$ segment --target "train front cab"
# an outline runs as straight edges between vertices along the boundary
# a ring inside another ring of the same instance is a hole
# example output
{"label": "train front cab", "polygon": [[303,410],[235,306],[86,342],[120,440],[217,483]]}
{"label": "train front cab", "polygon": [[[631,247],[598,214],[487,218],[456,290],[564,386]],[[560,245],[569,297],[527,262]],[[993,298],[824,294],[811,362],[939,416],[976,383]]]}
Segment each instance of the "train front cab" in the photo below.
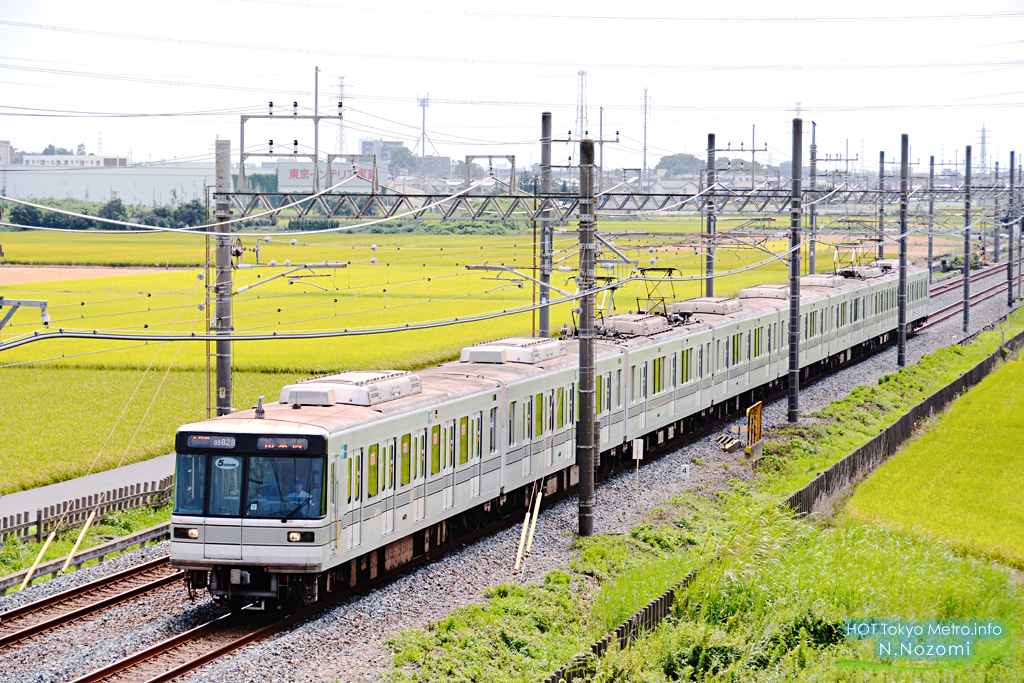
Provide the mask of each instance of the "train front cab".
{"label": "train front cab", "polygon": [[327,442],[325,431],[290,427],[288,434],[268,432],[268,423],[259,420],[261,432],[242,432],[235,428],[253,422],[248,420],[237,426],[217,421],[184,427],[178,432],[174,510],[172,514],[171,566],[185,570],[189,591],[207,589],[215,599],[237,605],[257,602],[302,605],[317,599],[317,578],[327,558],[337,551],[337,538],[329,521]]}

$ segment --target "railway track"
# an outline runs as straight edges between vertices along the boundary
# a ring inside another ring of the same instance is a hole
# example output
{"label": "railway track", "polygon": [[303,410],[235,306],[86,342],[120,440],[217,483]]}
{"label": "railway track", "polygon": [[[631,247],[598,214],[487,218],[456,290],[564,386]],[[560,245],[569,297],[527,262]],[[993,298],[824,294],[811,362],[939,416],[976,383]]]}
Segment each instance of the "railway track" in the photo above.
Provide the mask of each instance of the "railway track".
{"label": "railway track", "polygon": [[[296,613],[274,620],[271,614],[247,610],[234,611],[75,679],[72,683],[92,683],[104,681],[161,683],[174,680],[245,647],[281,632],[358,594],[390,581],[418,566],[432,561],[456,548],[521,522],[521,515],[511,515],[456,540],[447,543],[403,566],[381,574],[377,578],[338,592]],[[31,608],[46,609],[45,602],[72,603],[75,594],[88,593],[93,583],[73,591],[0,615],[0,629],[23,611],[27,614]],[[921,331],[952,318],[962,310],[962,303],[958,302],[933,313]],[[735,415],[731,415],[682,439],[676,438],[665,450],[673,450],[688,442],[701,438]],[[1005,290],[1006,282],[1001,283],[971,296],[971,306],[986,300]],[[576,486],[545,497],[545,507],[576,491]],[[598,479],[604,479],[632,466],[628,463],[598,474]],[[118,601],[129,598],[128,593],[139,594],[146,591],[140,587],[108,598]],[[1004,271],[1002,266],[978,273],[972,280],[979,279]],[[130,574],[130,570],[102,581],[112,584],[117,583],[120,577]],[[135,569],[141,574],[145,566],[154,567],[168,562],[164,559]],[[954,282],[945,284],[948,292],[963,283],[961,278]],[[57,617],[53,626],[39,628],[36,632],[57,628],[62,620]],[[91,611],[102,609],[97,600]],[[78,617],[65,616],[63,624]],[[178,576],[165,577],[173,581]]]}
{"label": "railway track", "polygon": [[182,572],[170,569],[169,558],[159,558],[72,589],[16,608],[0,614],[0,652],[13,648],[27,640],[47,632],[61,628],[108,608],[170,584],[181,579]]}
{"label": "railway track", "polygon": [[[917,329],[915,333],[926,331],[961,314],[963,310],[963,302],[959,301],[942,308],[928,315],[928,322]],[[1004,280],[998,284],[978,292],[970,296],[970,305],[973,306],[997,295],[1005,291],[1007,284]],[[1015,281],[1019,280],[1021,276],[1018,276]]]}
{"label": "railway track", "polygon": [[[952,280],[938,284],[930,289],[930,296],[938,296],[963,288],[963,277],[961,276]],[[971,276],[971,282],[973,283],[999,273],[1005,274],[1007,263],[1000,263],[982,270],[976,271]]]}

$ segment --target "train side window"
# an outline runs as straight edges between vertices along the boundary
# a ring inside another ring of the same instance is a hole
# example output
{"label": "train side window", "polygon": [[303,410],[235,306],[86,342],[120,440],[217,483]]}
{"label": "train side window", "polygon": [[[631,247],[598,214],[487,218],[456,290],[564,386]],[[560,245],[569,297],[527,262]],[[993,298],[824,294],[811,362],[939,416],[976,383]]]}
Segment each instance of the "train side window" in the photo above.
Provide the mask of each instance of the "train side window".
{"label": "train side window", "polygon": [[369,447],[368,454],[369,458],[368,471],[368,498],[375,497],[378,493],[378,472],[379,462],[378,464],[379,447],[376,443]]}
{"label": "train side window", "polygon": [[459,422],[459,464],[466,464],[470,458],[469,449],[469,417],[462,417]]}
{"label": "train side window", "polygon": [[745,347],[746,353],[746,360],[749,362],[751,359],[751,353],[752,349],[751,338],[752,332],[748,330],[746,334],[746,343]]}
{"label": "train side window", "polygon": [[556,425],[558,429],[563,429],[565,422],[564,388],[559,386],[557,389],[557,420]]}
{"label": "train side window", "polygon": [[682,351],[681,374],[681,383],[684,384],[690,381],[691,349],[685,349]]}
{"label": "train side window", "polygon": [[725,342],[725,364],[724,362],[725,369],[731,367],[731,337],[726,337]]}
{"label": "train side window", "polygon": [[400,480],[402,485],[408,485],[411,480],[411,463],[412,459],[411,446],[411,435],[407,434],[401,437],[401,478]]}
{"label": "train side window", "polygon": [[653,359],[652,364],[653,395],[659,394],[663,388],[662,384],[663,362],[664,361],[663,357],[660,357]]}
{"label": "train side window", "polygon": [[523,431],[522,435],[524,444],[529,441],[533,432],[533,398],[531,396],[526,398],[523,404],[523,419],[522,423]]}
{"label": "train side window", "polygon": [[677,376],[678,356],[674,352],[671,356],[671,362],[670,373],[671,387],[674,388],[677,386]]}
{"label": "train side window", "polygon": [[490,411],[489,418],[489,453],[493,454],[493,453],[497,452],[497,437],[496,433],[497,427],[496,428],[497,420],[497,408],[493,407]]}
{"label": "train side window", "polygon": [[180,453],[177,455],[174,508],[175,514],[192,515],[202,515],[205,496],[207,462],[208,456],[204,454],[195,454]]}
{"label": "train side window", "polygon": [[508,414],[508,446],[513,446],[516,444],[515,435],[516,434],[515,427],[515,418],[517,407],[516,402],[514,401],[509,403]]}
{"label": "train side window", "polygon": [[715,365],[716,370],[722,367],[722,340],[716,340]]}
{"label": "train side window", "polygon": [[645,401],[648,396],[648,364],[644,363],[641,368],[641,396]]}
{"label": "train side window", "polygon": [[539,438],[544,432],[544,401],[543,394],[536,394],[534,402],[534,409],[535,413],[534,418],[534,425],[535,429],[534,436]]}
{"label": "train side window", "polygon": [[569,423],[572,424],[575,422],[576,413],[575,412],[577,397],[576,387],[575,383],[571,383],[568,396],[569,406],[568,414],[569,418]]}
{"label": "train side window", "polygon": [[431,474],[438,474],[441,469],[441,454],[440,431],[440,425],[434,425],[431,430]]}
{"label": "train side window", "polygon": [[753,355],[755,358],[761,356],[761,345],[762,329],[763,328],[759,327],[754,330],[753,337]]}
{"label": "train side window", "polygon": [[447,427],[448,437],[447,441],[446,464],[449,469],[453,469],[455,465],[456,437],[456,420],[451,420]]}
{"label": "train side window", "polygon": [[596,384],[596,399],[595,414],[601,414],[603,410],[603,375],[597,375],[595,380]]}
{"label": "train side window", "polygon": [[622,406],[622,370],[618,369],[616,372],[615,391],[615,397],[616,407],[618,408]]}
{"label": "train side window", "polygon": [[605,374],[604,387],[604,402],[606,411],[610,413],[612,408],[612,376],[610,372]]}
{"label": "train side window", "polygon": [[635,404],[636,400],[636,386],[637,388],[636,366],[632,364],[630,371],[630,402]]}

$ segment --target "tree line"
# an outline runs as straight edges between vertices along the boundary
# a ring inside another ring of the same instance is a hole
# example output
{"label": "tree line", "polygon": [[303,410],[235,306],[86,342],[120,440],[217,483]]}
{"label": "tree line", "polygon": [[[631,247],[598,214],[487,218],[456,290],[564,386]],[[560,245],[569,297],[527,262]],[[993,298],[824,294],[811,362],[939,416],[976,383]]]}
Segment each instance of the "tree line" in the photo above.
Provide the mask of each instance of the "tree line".
{"label": "tree line", "polygon": [[[50,207],[111,220],[168,228],[179,228],[203,225],[206,219],[206,208],[198,199],[173,207],[156,207],[152,208],[126,205],[121,199],[115,198],[103,204],[69,199],[45,199],[34,202]],[[25,226],[79,230],[98,229],[119,230],[127,227],[41,209],[31,206],[16,204],[10,209],[9,222]]]}

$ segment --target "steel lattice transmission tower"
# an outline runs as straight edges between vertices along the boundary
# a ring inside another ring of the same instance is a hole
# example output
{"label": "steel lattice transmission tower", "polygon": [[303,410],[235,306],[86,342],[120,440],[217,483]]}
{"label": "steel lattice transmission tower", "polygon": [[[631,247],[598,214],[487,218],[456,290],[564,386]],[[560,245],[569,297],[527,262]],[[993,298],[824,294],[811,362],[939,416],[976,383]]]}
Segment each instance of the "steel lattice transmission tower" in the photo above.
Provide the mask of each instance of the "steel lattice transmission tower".
{"label": "steel lattice transmission tower", "polygon": [[337,148],[336,152],[339,154],[344,154],[347,146],[346,133],[343,110],[343,105],[345,98],[345,77],[341,76],[339,79],[338,93],[339,109],[339,115],[337,135]]}
{"label": "steel lattice transmission tower", "polygon": [[980,157],[975,168],[978,169],[980,168],[980,172],[977,173],[978,177],[984,177],[987,173],[988,169],[987,146],[989,132],[986,127],[985,123],[983,123],[982,128],[979,132],[980,134]]}
{"label": "steel lattice transmission tower", "polygon": [[588,130],[587,115],[586,88],[586,77],[587,73],[584,69],[577,72],[578,78],[578,101],[574,136],[577,141],[582,140],[586,135]]}
{"label": "steel lattice transmission tower", "polygon": [[426,141],[425,125],[426,109],[429,105],[429,93],[424,97],[418,99],[418,106],[422,108],[422,123],[420,144],[421,158],[426,157],[426,149],[425,145]]}

